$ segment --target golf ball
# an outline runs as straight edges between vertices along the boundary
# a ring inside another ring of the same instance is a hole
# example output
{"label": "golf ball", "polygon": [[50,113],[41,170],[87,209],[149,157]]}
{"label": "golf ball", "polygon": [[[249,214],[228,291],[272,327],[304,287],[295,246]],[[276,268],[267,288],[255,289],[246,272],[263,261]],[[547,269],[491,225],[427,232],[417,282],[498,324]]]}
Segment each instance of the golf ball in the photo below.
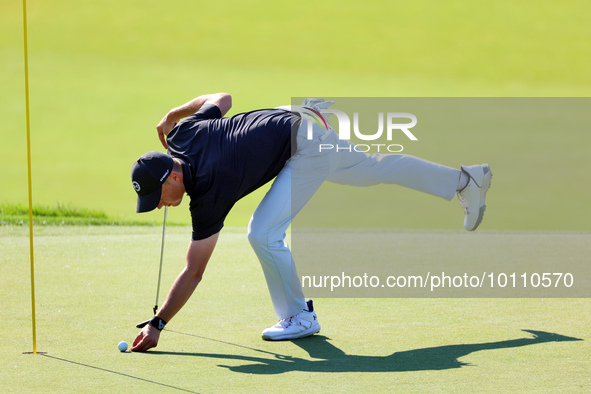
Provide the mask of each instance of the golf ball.
{"label": "golf ball", "polygon": [[125,352],[128,348],[128,346],[127,342],[123,341],[122,341],[118,343],[118,348],[121,352]]}

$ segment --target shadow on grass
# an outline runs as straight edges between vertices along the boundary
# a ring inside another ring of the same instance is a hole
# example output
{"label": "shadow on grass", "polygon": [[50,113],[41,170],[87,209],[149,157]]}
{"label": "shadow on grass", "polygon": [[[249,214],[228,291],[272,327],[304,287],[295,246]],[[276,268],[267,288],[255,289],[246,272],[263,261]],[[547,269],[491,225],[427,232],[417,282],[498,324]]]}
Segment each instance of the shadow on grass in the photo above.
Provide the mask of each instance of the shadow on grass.
{"label": "shadow on grass", "polygon": [[52,359],[73,364],[84,367],[114,374],[141,381],[162,387],[166,387],[167,388],[185,392],[196,393],[193,391],[178,387],[139,377],[107,369],[99,367],[62,358],[49,355],[45,353],[41,356]]}
{"label": "shadow on grass", "polygon": [[238,366],[218,365],[235,372],[251,374],[276,374],[294,371],[317,372],[391,372],[441,370],[460,368],[471,364],[459,361],[458,359],[474,352],[486,350],[514,348],[550,342],[581,341],[582,339],[541,331],[523,330],[534,335],[534,338],[523,338],[494,342],[452,345],[409,350],[395,353],[387,356],[373,356],[349,355],[328,342],[329,338],[321,335],[315,335],[292,342],[306,351],[313,360],[288,356],[201,336],[168,330],[175,333],[223,343],[260,352],[274,356],[270,358],[246,356],[233,354],[191,353],[178,352],[150,351],[150,353],[238,360],[246,361],[251,363]]}

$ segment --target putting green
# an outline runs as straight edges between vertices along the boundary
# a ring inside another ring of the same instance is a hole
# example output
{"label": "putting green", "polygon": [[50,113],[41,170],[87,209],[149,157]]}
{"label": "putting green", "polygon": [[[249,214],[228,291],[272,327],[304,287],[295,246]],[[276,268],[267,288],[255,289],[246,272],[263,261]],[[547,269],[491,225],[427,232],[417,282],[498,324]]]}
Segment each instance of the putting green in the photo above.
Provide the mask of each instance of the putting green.
{"label": "putting green", "polygon": [[[273,343],[260,340],[261,330],[274,323],[274,315],[260,267],[246,240],[244,228],[226,228],[201,285],[183,310],[168,325],[157,348],[144,354],[120,353],[116,348],[120,340],[132,341],[138,331],[134,325],[150,316],[155,297],[160,237],[159,229],[136,227],[40,227],[35,234],[38,350],[47,352],[46,356],[21,354],[32,350],[29,287],[26,228],[1,226],[0,263],[4,279],[0,294],[4,307],[3,341],[1,345],[0,384],[5,392],[56,391],[160,391],[167,387],[198,392],[265,392],[272,388],[289,386],[292,391],[308,391],[311,385],[318,391],[355,392],[400,390],[415,391],[587,391],[591,389],[589,351],[591,314],[590,299],[316,299],[315,305],[323,328],[320,335],[299,341]],[[167,234],[161,298],[181,269],[190,228],[170,227]],[[451,245],[449,251],[440,250],[439,260],[455,254]],[[527,236],[522,236],[520,246],[527,248]]]}

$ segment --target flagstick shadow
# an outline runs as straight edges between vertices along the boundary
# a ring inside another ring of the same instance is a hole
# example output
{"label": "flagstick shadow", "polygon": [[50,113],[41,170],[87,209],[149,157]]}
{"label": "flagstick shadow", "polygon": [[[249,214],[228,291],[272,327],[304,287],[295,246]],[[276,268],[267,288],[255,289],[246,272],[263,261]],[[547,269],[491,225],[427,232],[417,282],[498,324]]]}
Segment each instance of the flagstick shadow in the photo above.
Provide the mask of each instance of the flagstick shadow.
{"label": "flagstick shadow", "polygon": [[409,350],[395,353],[387,356],[375,356],[349,355],[328,342],[329,338],[321,335],[317,335],[293,341],[293,343],[306,351],[313,360],[288,356],[200,336],[168,330],[176,333],[233,345],[264,353],[273,357],[257,357],[231,354],[194,353],[155,351],[148,352],[154,354],[167,354],[237,360],[250,362],[247,364],[236,366],[218,365],[235,372],[251,374],[276,374],[294,371],[334,373],[339,372],[392,372],[442,370],[460,368],[471,364],[459,361],[460,358],[477,351],[514,348],[550,342],[582,341],[582,339],[540,331],[522,330],[534,335],[529,338],[522,338],[493,342],[451,345]]}
{"label": "flagstick shadow", "polygon": [[45,353],[41,356],[52,359],[73,364],[80,366],[114,374],[137,380],[156,385],[185,392],[195,393],[195,391],[189,390],[182,388],[166,384],[143,378],[103,368],[91,365],[70,360],[58,357],[53,356]]}

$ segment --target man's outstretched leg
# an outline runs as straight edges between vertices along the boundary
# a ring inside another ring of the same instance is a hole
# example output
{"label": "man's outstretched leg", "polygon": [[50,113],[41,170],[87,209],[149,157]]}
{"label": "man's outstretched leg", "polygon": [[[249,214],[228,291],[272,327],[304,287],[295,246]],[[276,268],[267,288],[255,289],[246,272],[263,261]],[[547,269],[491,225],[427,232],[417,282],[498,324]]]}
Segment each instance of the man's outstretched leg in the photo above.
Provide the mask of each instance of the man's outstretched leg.
{"label": "man's outstretched leg", "polygon": [[465,213],[464,226],[466,230],[473,231],[478,227],[482,220],[485,209],[485,197],[490,185],[492,174],[488,164],[468,166],[461,166],[460,170],[422,159],[414,156],[402,154],[375,154],[369,155],[355,149],[353,144],[346,140],[340,140],[337,153],[338,163],[335,170],[326,179],[331,182],[346,185],[362,187],[384,184],[394,184],[440,197],[450,201],[456,193]]}

